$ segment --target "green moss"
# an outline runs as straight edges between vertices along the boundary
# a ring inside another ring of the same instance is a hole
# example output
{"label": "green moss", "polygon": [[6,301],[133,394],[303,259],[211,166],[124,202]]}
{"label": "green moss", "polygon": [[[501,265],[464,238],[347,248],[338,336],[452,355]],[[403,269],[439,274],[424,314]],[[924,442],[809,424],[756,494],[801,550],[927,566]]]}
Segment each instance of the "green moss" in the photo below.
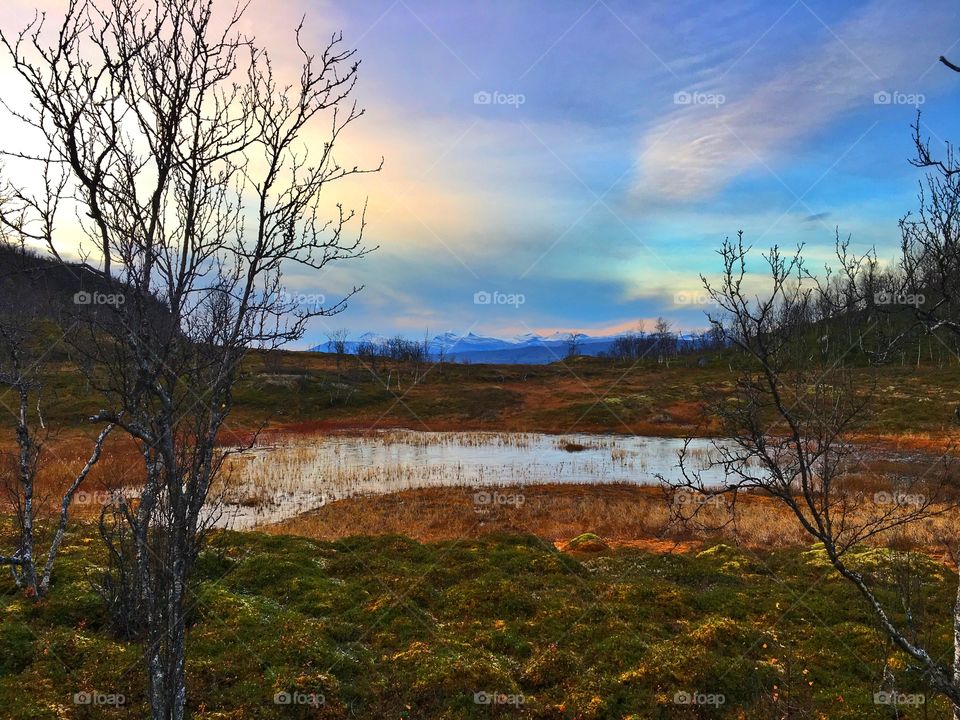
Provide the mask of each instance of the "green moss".
{"label": "green moss", "polygon": [[0,624],[0,676],[15,674],[22,672],[31,662],[35,654],[34,641],[34,636],[27,625],[21,622],[7,621]]}
{"label": "green moss", "polygon": [[[879,718],[871,697],[888,651],[858,596],[824,565],[817,550],[754,554],[719,545],[694,556],[660,556],[625,549],[571,558],[532,536],[504,536],[423,545],[401,537],[355,538],[333,543],[255,534],[223,533],[200,558],[192,597],[195,620],[189,631],[190,708],[194,718],[489,718],[611,718],[726,717],[760,720],[782,716],[788,706],[801,717]],[[139,645],[119,642],[102,627],[98,601],[84,575],[85,564],[100,561],[92,527],[74,535],[53,596],[39,606],[10,589],[0,597],[0,712],[4,718],[143,718],[147,713]],[[952,575],[917,558],[929,611],[923,619],[937,653],[949,650]],[[675,692],[723,693],[725,706],[692,714],[671,702]],[[74,706],[73,692],[94,691],[125,694],[127,703],[110,711]],[[322,706],[274,704],[274,695],[285,692],[324,699]],[[499,706],[474,703],[478,692],[524,699],[520,705]],[[869,551],[856,556],[864,568],[883,573],[889,558]],[[900,657],[899,688],[905,692],[924,691]],[[924,717],[949,718],[943,702],[930,698]]]}
{"label": "green moss", "polygon": [[569,541],[566,546],[567,550],[583,552],[601,552],[610,550],[609,546],[604,540],[594,533],[587,532],[579,535]]}

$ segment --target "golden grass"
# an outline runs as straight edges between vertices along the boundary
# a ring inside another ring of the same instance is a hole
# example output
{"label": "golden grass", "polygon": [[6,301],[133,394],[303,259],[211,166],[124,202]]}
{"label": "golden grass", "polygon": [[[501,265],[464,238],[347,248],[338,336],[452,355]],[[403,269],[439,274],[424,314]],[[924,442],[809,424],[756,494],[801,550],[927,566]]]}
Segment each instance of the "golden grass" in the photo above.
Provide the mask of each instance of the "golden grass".
{"label": "golden grass", "polygon": [[[401,534],[424,542],[474,537],[501,532],[533,534],[559,547],[584,532],[594,532],[613,546],[638,546],[667,551],[691,549],[720,540],[758,549],[809,545],[810,540],[789,511],[773,499],[753,496],[741,496],[736,504],[735,521],[718,528],[729,515],[727,508],[718,504],[704,507],[699,518],[703,521],[699,529],[674,523],[669,499],[660,488],[620,484],[598,485],[556,484],[475,489],[465,488],[436,488],[404,491],[388,495],[366,496],[337,501],[312,512],[259,529],[272,534],[292,534],[330,540],[359,535]],[[937,555],[943,538],[958,537],[960,514],[953,512],[921,520],[900,532],[879,538],[878,542],[923,549]],[[877,508],[863,507],[864,515]]]}
{"label": "golden grass", "polygon": [[[229,503],[256,511],[260,522],[269,522],[284,502],[296,503],[302,477],[317,473],[348,498],[332,501],[338,494],[327,495],[328,504],[315,511],[259,528],[271,533],[289,533],[327,540],[358,535],[402,534],[423,541],[470,537],[499,532],[527,532],[559,545],[584,532],[596,533],[613,545],[637,545],[663,549],[692,547],[720,540],[769,549],[810,543],[790,512],[772,499],[752,495],[739,498],[734,522],[716,530],[727,516],[725,508],[708,506],[701,511],[706,527],[685,527],[675,523],[669,500],[660,488],[625,484],[511,484],[474,490],[439,476],[431,479],[443,487],[417,488],[432,473],[430,468],[407,466],[369,468],[340,465],[335,457],[318,459],[313,444],[318,437],[281,435],[271,438],[284,444],[283,454],[257,453],[232,460],[232,471],[215,490]],[[71,510],[74,519],[95,520],[111,491],[136,484],[143,464],[133,444],[118,434],[109,440],[101,460],[92,473]],[[76,432],[50,445],[38,477],[37,493],[43,503],[41,516],[57,513],[61,495],[89,454],[92,439]],[[469,432],[434,434],[395,430],[372,435],[370,440],[385,443],[475,445],[495,444],[517,448],[530,447],[533,434]],[[922,519],[877,541],[905,547],[924,548],[935,554],[945,539],[957,539],[960,529],[957,512]],[[857,489],[865,493],[891,489],[887,478],[904,470],[904,461],[878,460],[872,471],[856,478]],[[626,462],[626,452],[607,436],[589,441],[608,450],[614,463]],[[475,492],[502,498],[522,498],[522,502],[476,502]],[[390,494],[354,496],[380,484]],[[557,436],[557,448],[580,440],[582,436]],[[10,514],[8,495],[0,493],[0,514]],[[239,483],[245,463],[256,467],[256,472]],[[878,510],[867,503],[858,510],[862,518]],[[1,455],[5,468],[13,461],[9,446]],[[316,505],[308,497],[307,508]]]}
{"label": "golden grass", "polygon": [[[72,517],[80,519],[95,519],[111,494],[128,486],[135,486],[142,473],[142,459],[131,441],[116,433],[106,440],[100,461],[96,464],[75,496],[70,509]],[[37,504],[37,514],[40,519],[58,514],[62,497],[88,459],[93,447],[93,438],[78,432],[73,432],[44,443],[35,483],[35,496]],[[12,512],[11,497],[12,483],[16,483],[15,466],[15,445],[8,443],[0,448],[0,514],[7,515]]]}

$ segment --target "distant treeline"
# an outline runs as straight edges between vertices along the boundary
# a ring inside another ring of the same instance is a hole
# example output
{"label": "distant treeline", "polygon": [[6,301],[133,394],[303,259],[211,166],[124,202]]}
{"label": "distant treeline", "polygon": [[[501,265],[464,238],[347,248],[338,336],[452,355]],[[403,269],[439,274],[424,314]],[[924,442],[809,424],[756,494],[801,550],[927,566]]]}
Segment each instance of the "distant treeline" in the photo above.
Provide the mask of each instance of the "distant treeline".
{"label": "distant treeline", "polygon": [[667,329],[659,329],[650,333],[640,330],[617,337],[613,340],[609,349],[599,356],[621,361],[628,361],[646,358],[662,360],[686,354],[694,354],[723,349],[724,345],[721,337],[714,331],[679,335]]}
{"label": "distant treeline", "polygon": [[425,339],[421,341],[410,340],[400,336],[395,337],[380,341],[363,341],[357,344],[356,354],[363,359],[371,360],[376,358],[393,360],[402,362],[419,363],[437,359],[443,359],[444,354],[443,350],[431,353],[429,340]]}

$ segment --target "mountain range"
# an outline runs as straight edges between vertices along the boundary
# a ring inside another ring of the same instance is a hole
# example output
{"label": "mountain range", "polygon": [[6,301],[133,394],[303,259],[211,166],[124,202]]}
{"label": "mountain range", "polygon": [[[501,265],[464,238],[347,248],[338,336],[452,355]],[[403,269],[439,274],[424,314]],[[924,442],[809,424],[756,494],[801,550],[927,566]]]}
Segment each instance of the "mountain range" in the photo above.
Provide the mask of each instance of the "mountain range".
{"label": "mountain range", "polygon": [[[449,331],[432,337],[428,342],[430,356],[436,357],[443,351],[444,359],[453,362],[508,364],[545,364],[561,360],[567,356],[569,347],[569,333],[555,333],[548,335],[528,333],[505,339],[480,335],[471,332],[464,334]],[[618,336],[582,336],[578,350],[579,355],[597,356],[607,352]],[[384,344],[390,339],[374,333],[366,333],[346,343],[346,353],[355,354],[362,343]],[[319,352],[329,352],[328,343],[324,342],[310,349]],[[682,342],[686,339],[682,336],[678,339]]]}

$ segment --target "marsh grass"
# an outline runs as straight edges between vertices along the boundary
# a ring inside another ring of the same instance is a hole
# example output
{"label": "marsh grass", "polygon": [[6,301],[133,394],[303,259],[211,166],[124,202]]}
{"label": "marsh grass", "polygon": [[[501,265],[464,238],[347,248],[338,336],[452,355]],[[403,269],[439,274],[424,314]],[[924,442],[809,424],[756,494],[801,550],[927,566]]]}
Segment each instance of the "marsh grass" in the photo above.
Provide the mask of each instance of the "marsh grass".
{"label": "marsh grass", "polygon": [[[382,494],[426,487],[441,487],[531,485],[565,476],[572,482],[604,482],[613,472],[646,474],[648,460],[640,451],[623,447],[623,441],[615,436],[577,436],[552,440],[547,436],[526,433],[462,432],[433,433],[402,430],[391,430],[359,435],[348,433],[303,436],[265,435],[262,445],[230,458],[225,476],[215,489],[228,508],[225,517],[239,530],[289,517],[338,500],[374,493]],[[571,452],[567,446],[576,445],[576,458],[544,461],[537,454],[544,445],[562,453]],[[476,449],[468,462],[457,457],[458,448]],[[597,451],[596,456],[583,456],[587,448]]]}
{"label": "marsh grass", "polygon": [[[702,508],[694,526],[676,524],[671,499],[658,488],[616,483],[548,483],[528,466],[518,462],[505,473],[502,464],[467,471],[455,463],[435,464],[389,463],[377,466],[358,466],[350,461],[348,445],[333,445],[330,452],[317,453],[316,441],[332,436],[291,436],[266,434],[262,446],[232,458],[213,495],[225,503],[224,519],[236,528],[267,527],[267,532],[289,532],[315,538],[334,539],[354,535],[403,534],[425,541],[471,537],[498,532],[527,532],[559,545],[583,532],[596,532],[615,544],[728,541],[758,548],[802,545],[806,539],[792,516],[767,497],[741,495],[732,523],[724,506]],[[856,468],[847,481],[850,490],[859,494],[859,518],[885,510],[871,501],[873,496],[894,490],[908,477],[942,472],[930,454],[898,454],[891,451],[876,454],[870,464]],[[136,485],[141,460],[130,444],[112,440],[70,512],[78,520],[94,520],[111,494]],[[442,447],[455,451],[457,447],[486,447],[526,452],[537,442],[535,434],[498,432],[421,433],[404,429],[362,435],[366,441],[387,449],[400,445],[423,449]],[[48,451],[38,479],[41,525],[50,521],[58,507],[60,495],[89,448],[89,438],[77,435],[61,440]],[[936,549],[958,533],[958,517],[952,512],[922,520],[878,541],[899,547]],[[649,473],[646,459],[627,449],[616,436],[560,436],[551,442],[560,451],[573,442],[609,451],[609,463],[640,475]],[[481,486],[525,497],[523,504],[478,506],[473,501],[474,488]],[[695,462],[706,462],[705,452],[694,447],[690,454]],[[4,494],[0,513],[10,515],[9,498]],[[603,471],[586,463],[585,470]]]}
{"label": "marsh grass", "polygon": [[[437,488],[404,491],[387,495],[370,495],[334,502],[319,509],[263,528],[270,534],[294,534],[316,539],[333,540],[356,535],[403,535],[425,542],[471,538],[506,532],[530,533],[559,548],[581,533],[593,532],[614,546],[641,547],[666,551],[687,551],[710,543],[725,542],[757,550],[806,546],[810,541],[793,516],[773,499],[754,495],[742,495],[734,506],[705,504],[693,525],[676,522],[675,500],[658,488],[619,484],[593,485],[558,484],[530,486],[507,486],[497,489],[502,496],[522,496],[522,503],[477,503],[475,488]],[[875,539],[875,544],[923,551],[947,561],[943,544],[960,539],[960,513],[950,510]],[[886,509],[866,499],[854,517],[859,520]]]}

